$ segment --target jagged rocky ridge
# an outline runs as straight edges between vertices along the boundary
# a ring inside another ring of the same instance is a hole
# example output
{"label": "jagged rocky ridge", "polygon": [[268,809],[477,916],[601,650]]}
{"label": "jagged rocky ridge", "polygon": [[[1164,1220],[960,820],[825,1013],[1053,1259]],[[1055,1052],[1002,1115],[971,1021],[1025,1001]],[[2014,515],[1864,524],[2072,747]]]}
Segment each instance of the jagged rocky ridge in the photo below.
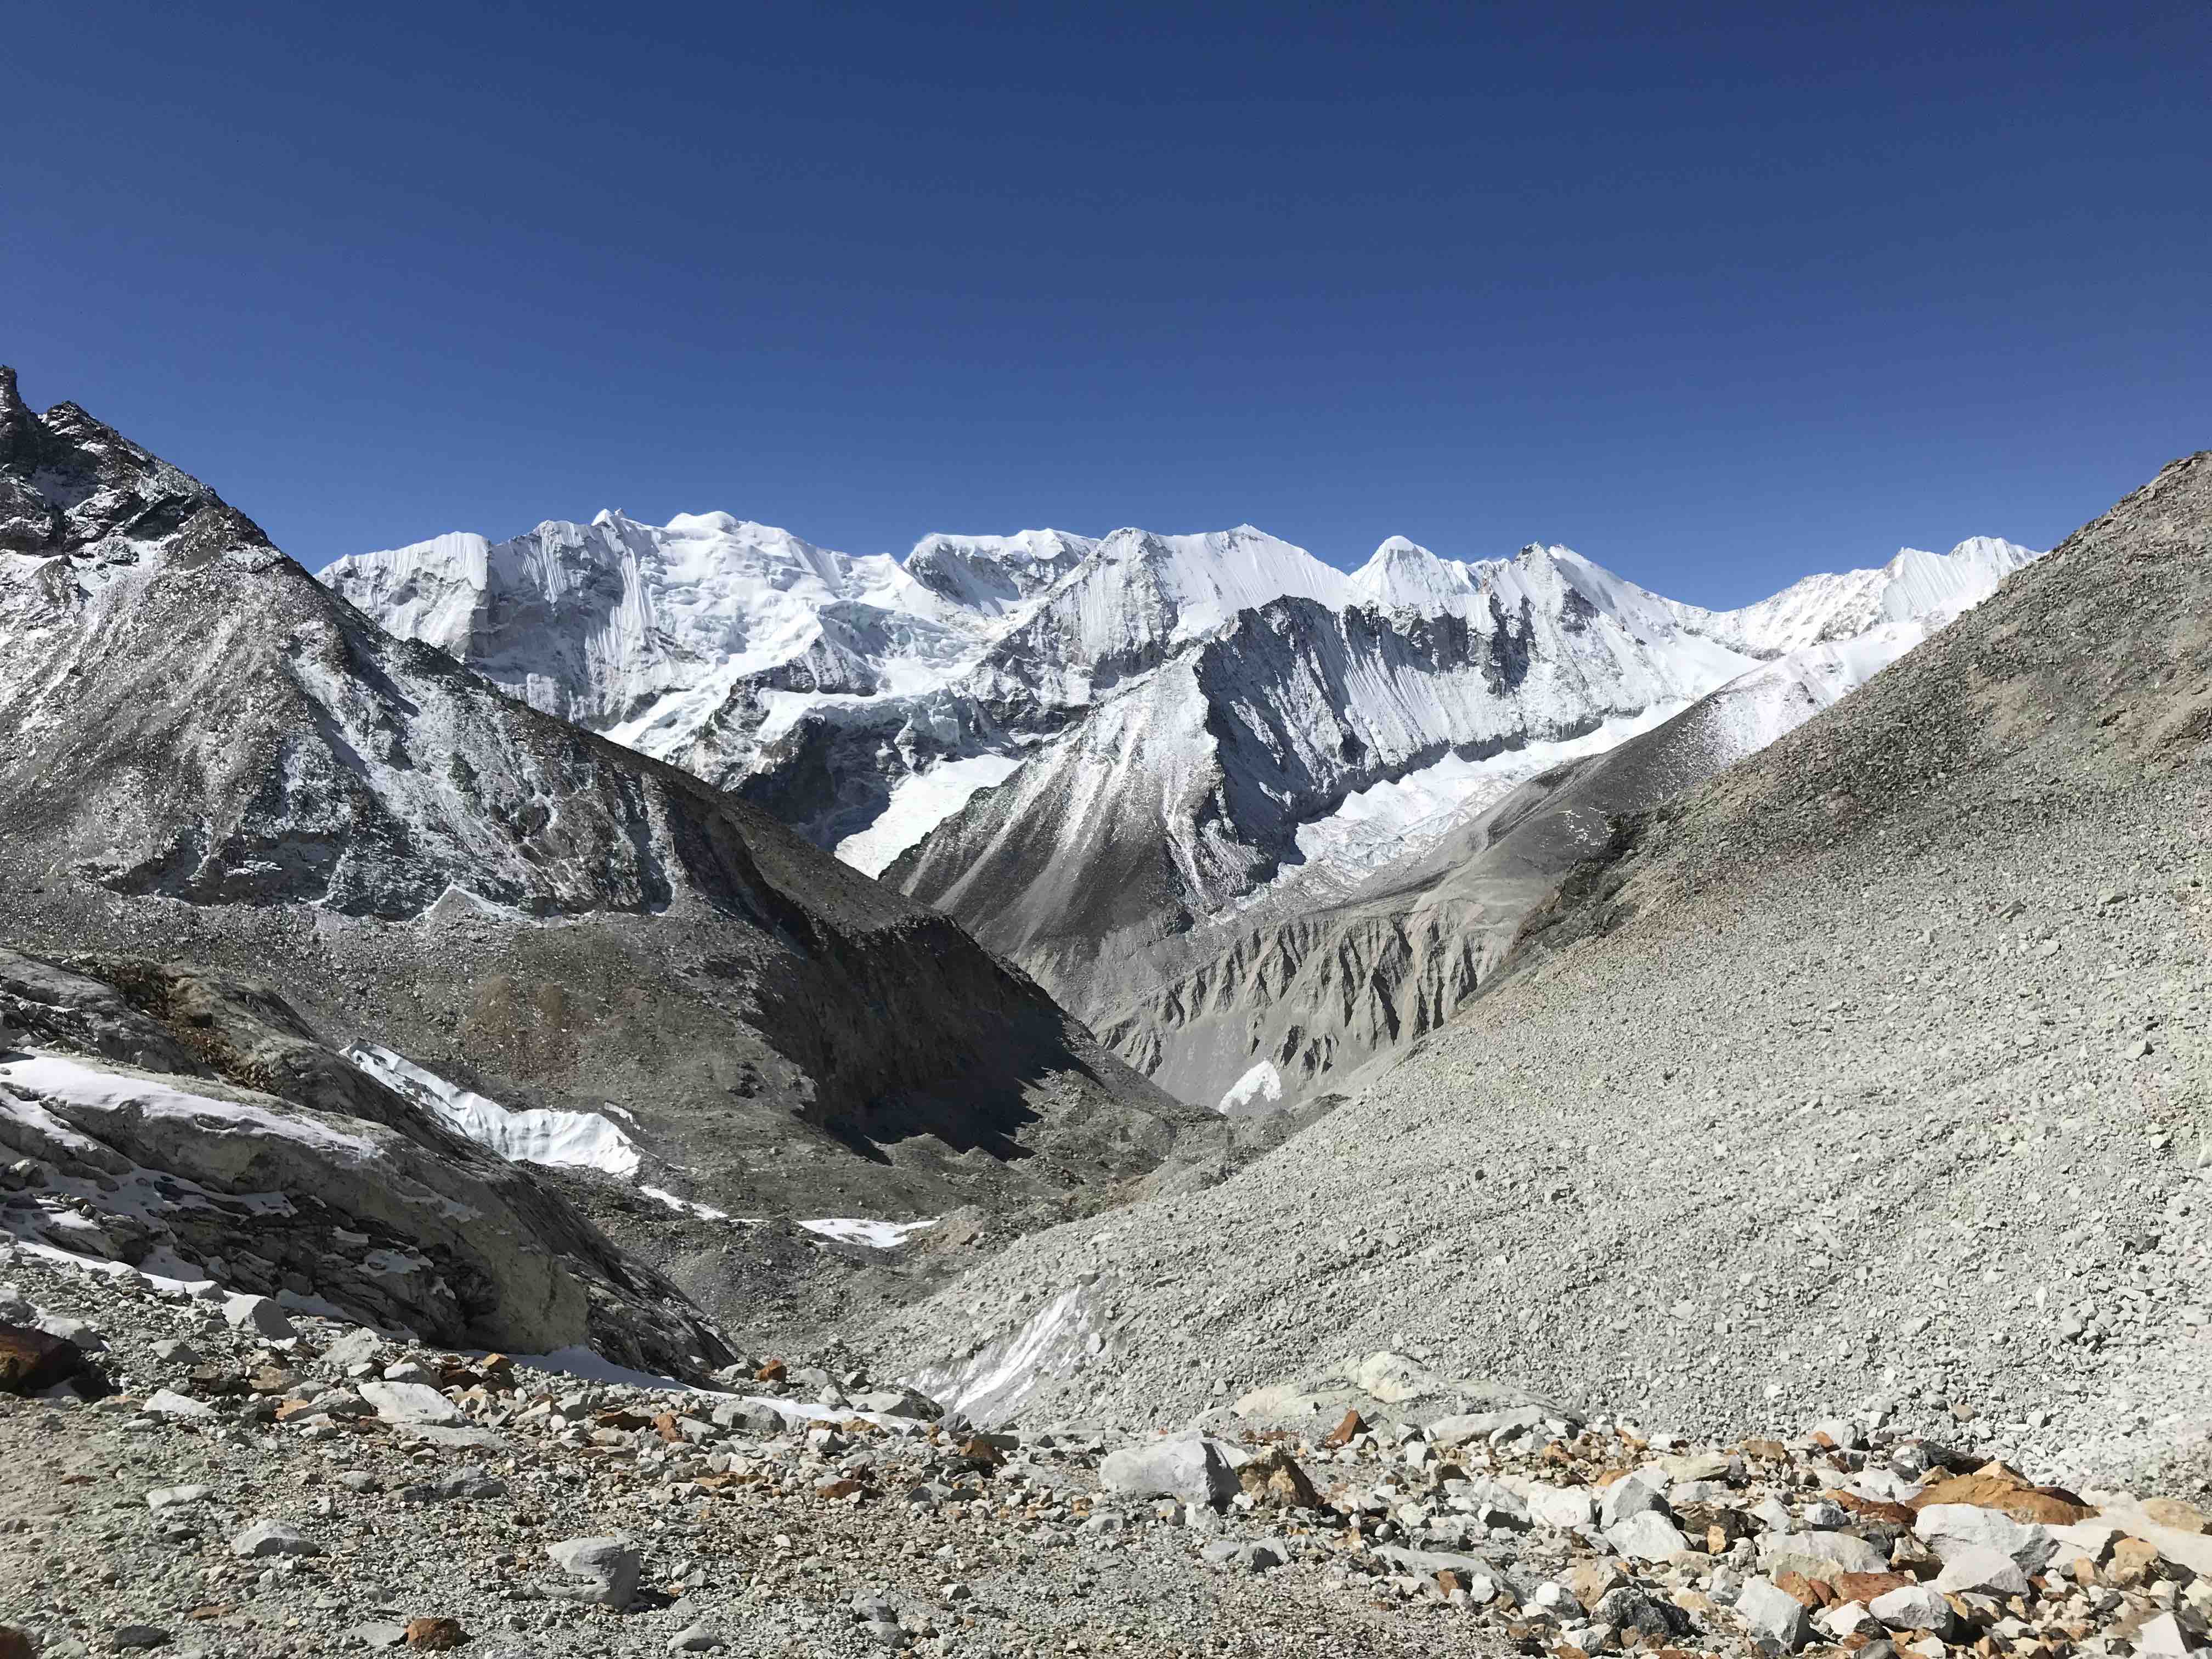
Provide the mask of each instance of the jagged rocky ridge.
{"label": "jagged rocky ridge", "polygon": [[[508,697],[440,651],[386,635],[291,561],[212,491],[67,404],[34,416],[0,379],[0,936],[36,953],[97,949],[267,975],[315,1030],[388,1048],[503,1105],[626,1115],[648,1181],[734,1214],[935,1215],[964,1204],[1097,1203],[1160,1167],[1197,1115],[1129,1073],[1019,973],[991,958],[950,920],[867,880],[753,807]],[[715,1252],[671,1266],[710,1291]],[[1201,1124],[1201,1158],[1224,1154],[1218,1127]]]}

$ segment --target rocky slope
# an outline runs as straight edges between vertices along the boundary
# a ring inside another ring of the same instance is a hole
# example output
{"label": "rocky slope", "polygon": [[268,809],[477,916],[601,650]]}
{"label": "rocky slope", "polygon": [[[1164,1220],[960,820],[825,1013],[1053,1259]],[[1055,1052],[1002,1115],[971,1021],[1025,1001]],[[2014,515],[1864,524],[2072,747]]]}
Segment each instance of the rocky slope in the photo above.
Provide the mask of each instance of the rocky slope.
{"label": "rocky slope", "polygon": [[1159,1166],[1194,1115],[1127,1071],[1022,975],[991,958],[950,921],[866,879],[768,817],[695,779],[513,701],[441,653],[387,635],[292,562],[213,492],[67,404],[35,416],[0,376],[0,936],[33,951],[102,949],[267,975],[333,1043],[375,1043],[500,1106],[622,1119],[643,1179],[735,1215],[933,1216],[963,1204],[1095,1203]]}
{"label": "rocky slope", "polygon": [[1221,1188],[1056,1230],[1024,1243],[881,1338],[884,1352],[939,1352],[957,1366],[1018,1353],[1025,1413],[1188,1413],[1288,1372],[1388,1344],[1453,1374],[1502,1378],[1570,1404],[1600,1399],[1668,1425],[1738,1429],[1863,1407],[1936,1408],[2061,1475],[2094,1480],[2171,1462],[2197,1485],[2207,1479],[2212,1189],[2207,832],[2212,825],[2212,453],[2180,461],[1868,686],[1610,843],[1536,918],[1515,964],[1365,1093]]}
{"label": "rocky slope", "polygon": [[513,1164],[455,1135],[329,1049],[269,985],[230,975],[117,957],[78,957],[66,966],[0,949],[0,1014],[15,1047],[0,1054],[0,1146],[9,1158],[0,1231],[40,1249],[175,1279],[219,1279],[238,1295],[275,1297],[445,1343],[538,1353],[587,1347],[620,1362],[697,1376],[729,1358],[720,1340],[670,1283],[627,1259],[571,1206]]}

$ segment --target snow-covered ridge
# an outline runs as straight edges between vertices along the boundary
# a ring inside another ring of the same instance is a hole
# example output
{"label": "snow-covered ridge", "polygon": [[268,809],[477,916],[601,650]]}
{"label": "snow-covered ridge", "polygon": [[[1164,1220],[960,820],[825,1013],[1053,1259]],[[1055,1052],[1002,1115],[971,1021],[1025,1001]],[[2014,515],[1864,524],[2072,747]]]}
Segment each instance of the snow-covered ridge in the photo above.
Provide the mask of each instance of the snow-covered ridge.
{"label": "snow-covered ridge", "polygon": [[393,631],[441,646],[532,702],[748,796],[867,873],[878,874],[976,797],[1042,764],[1106,708],[1268,606],[1299,599],[1340,615],[1373,610],[1407,641],[1448,618],[1498,643],[1500,673],[1527,654],[1530,690],[1511,699],[1532,724],[1506,731],[1488,714],[1437,726],[1387,706],[1458,696],[1418,688],[1421,665],[1359,677],[1327,694],[1382,702],[1334,711],[1358,743],[1375,723],[1418,766],[1417,750],[1548,742],[1696,698],[1762,661],[1890,624],[1948,621],[2033,555],[2008,543],[1976,538],[1944,556],[1906,549],[1883,567],[1807,579],[1753,607],[1716,612],[1652,594],[1564,547],[1532,544],[1510,558],[1463,562],[1394,536],[1350,574],[1252,526],[1188,536],[1123,528],[1097,540],[1057,531],[923,538],[903,561],[832,552],[782,530],[720,514],[683,515],[656,527],[610,511],[585,526],[552,520],[505,543],[460,533],[334,563],[324,578]]}

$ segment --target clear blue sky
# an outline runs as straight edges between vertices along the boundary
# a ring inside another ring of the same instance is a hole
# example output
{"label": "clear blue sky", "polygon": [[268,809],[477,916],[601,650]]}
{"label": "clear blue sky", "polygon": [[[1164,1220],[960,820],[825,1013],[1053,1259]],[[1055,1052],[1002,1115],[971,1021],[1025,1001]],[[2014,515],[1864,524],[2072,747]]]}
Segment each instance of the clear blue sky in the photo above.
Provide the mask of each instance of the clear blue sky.
{"label": "clear blue sky", "polygon": [[902,551],[927,530],[1211,528],[1247,520],[1348,564],[1395,532],[1461,557],[1558,539],[1661,591],[1711,603],[1750,599],[1799,574],[1987,532],[2045,546],[2212,434],[2211,8],[2200,3],[1859,7],[1098,5],[1094,7],[125,4],[89,0],[13,15],[0,197],[0,349],[36,405],[71,398],[216,485],[307,563],[459,527],[507,535],[544,518],[726,509],[853,552]]}

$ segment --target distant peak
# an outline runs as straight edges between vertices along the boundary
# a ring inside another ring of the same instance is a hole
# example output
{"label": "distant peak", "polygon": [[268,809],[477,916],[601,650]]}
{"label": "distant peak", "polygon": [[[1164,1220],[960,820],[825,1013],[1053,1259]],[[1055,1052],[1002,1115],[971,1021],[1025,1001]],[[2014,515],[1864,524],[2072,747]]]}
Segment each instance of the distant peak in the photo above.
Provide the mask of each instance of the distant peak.
{"label": "distant peak", "polygon": [[1378,544],[1371,561],[1413,557],[1432,558],[1436,556],[1431,550],[1402,535],[1392,534]]}

